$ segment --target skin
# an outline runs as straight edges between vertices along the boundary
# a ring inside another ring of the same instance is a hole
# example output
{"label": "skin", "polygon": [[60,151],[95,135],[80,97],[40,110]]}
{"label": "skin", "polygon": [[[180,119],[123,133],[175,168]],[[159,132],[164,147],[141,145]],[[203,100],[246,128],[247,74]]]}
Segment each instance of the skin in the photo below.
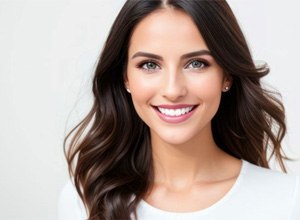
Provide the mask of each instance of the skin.
{"label": "skin", "polygon": [[[227,154],[218,148],[213,139],[211,128],[211,121],[218,109],[222,92],[226,92],[226,87],[231,87],[232,79],[226,75],[210,54],[207,46],[201,34],[192,20],[186,13],[173,8],[165,8],[153,12],[141,21],[136,27],[131,38],[128,54],[128,61],[125,85],[130,91],[135,109],[140,117],[150,128],[154,167],[154,188],[150,189],[144,200],[153,206],[167,211],[186,212],[200,210],[210,206],[222,198],[230,189],[235,182],[241,168],[241,161]],[[161,120],[153,107],[165,104],[173,105],[180,104],[190,104],[198,106],[194,111],[191,117],[180,123],[169,123]],[[189,54],[196,51],[202,51],[202,54]],[[141,53],[150,53],[156,56],[144,54]]]}

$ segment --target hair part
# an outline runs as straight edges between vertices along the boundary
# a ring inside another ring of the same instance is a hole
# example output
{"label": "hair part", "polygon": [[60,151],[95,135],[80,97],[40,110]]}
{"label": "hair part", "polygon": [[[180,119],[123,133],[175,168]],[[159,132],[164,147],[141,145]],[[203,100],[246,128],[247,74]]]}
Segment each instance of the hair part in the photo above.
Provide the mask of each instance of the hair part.
{"label": "hair part", "polygon": [[282,104],[273,93],[264,90],[261,86],[260,79],[268,73],[269,69],[265,66],[257,68],[252,59],[248,46],[236,19],[226,1],[178,0],[128,0],[119,13],[111,29],[100,56],[93,80],[94,103],[89,113],[67,136],[64,143],[66,156],[70,172],[78,192],[86,207],[90,220],[107,219],[130,219],[132,214],[136,215],[136,206],[152,187],[154,174],[149,129],[136,113],[130,96],[126,91],[124,84],[124,79],[126,72],[130,39],[136,25],[149,14],[159,9],[170,8],[181,10],[190,15],[195,22],[214,58],[224,71],[234,80],[230,91],[223,93],[219,109],[212,121],[212,128],[214,140],[219,147],[229,154],[237,158],[246,160],[254,164],[264,167],[269,167],[268,151],[277,158],[283,170],[285,170],[283,161],[285,157],[282,152],[281,143],[286,131],[284,109]]}

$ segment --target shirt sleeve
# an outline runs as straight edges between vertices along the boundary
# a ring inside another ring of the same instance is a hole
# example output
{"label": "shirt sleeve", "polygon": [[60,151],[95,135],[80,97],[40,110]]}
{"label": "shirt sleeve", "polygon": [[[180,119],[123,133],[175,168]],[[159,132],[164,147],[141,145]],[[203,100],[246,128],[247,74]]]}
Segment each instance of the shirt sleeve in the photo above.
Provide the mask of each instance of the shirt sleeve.
{"label": "shirt sleeve", "polygon": [[298,176],[296,180],[295,189],[294,197],[293,202],[292,212],[290,220],[299,220],[300,218],[300,177]]}
{"label": "shirt sleeve", "polygon": [[59,197],[58,206],[58,220],[83,220],[87,219],[87,217],[85,209],[83,204],[75,188],[75,187],[71,181],[68,181],[62,190]]}

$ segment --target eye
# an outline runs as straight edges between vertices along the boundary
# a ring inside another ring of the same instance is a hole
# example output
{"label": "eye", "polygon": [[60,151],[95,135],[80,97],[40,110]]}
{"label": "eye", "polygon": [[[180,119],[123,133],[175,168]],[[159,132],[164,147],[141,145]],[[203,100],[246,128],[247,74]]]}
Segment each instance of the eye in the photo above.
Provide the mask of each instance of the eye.
{"label": "eye", "polygon": [[198,60],[194,60],[190,62],[187,66],[187,68],[200,69],[205,67],[209,65],[206,63],[206,62]]}
{"label": "eye", "polygon": [[139,68],[149,71],[152,71],[158,69],[159,67],[157,64],[152,61],[146,61],[148,62],[144,62],[139,65]]}

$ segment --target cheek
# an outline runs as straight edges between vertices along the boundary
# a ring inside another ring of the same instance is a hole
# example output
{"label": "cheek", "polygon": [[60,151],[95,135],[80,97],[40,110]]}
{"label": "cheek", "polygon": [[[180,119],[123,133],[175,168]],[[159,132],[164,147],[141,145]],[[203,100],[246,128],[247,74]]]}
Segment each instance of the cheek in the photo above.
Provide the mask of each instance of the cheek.
{"label": "cheek", "polygon": [[128,81],[129,87],[131,91],[131,96],[136,109],[138,111],[139,106],[141,106],[145,104],[149,104],[149,100],[154,96],[156,90],[158,89],[154,86],[157,85],[147,78],[148,77],[142,76],[141,75],[141,74],[133,72],[133,73],[128,75]]}
{"label": "cheek", "polygon": [[199,98],[202,105],[202,110],[207,112],[210,116],[208,117],[212,117],[217,111],[219,107],[221,98],[222,90],[222,77],[219,76],[219,74],[208,74],[192,82],[190,82],[192,86],[190,88],[190,92],[191,90],[193,94],[197,94],[198,98]]}
{"label": "cheek", "polygon": [[221,95],[223,83],[222,80],[222,76],[221,74],[217,72],[216,73],[212,72],[214,73],[202,74],[204,75],[196,79],[190,80],[190,82],[189,82],[191,86],[190,89],[191,89],[195,92],[201,94],[201,97],[203,97],[203,99],[214,99],[220,97]]}

